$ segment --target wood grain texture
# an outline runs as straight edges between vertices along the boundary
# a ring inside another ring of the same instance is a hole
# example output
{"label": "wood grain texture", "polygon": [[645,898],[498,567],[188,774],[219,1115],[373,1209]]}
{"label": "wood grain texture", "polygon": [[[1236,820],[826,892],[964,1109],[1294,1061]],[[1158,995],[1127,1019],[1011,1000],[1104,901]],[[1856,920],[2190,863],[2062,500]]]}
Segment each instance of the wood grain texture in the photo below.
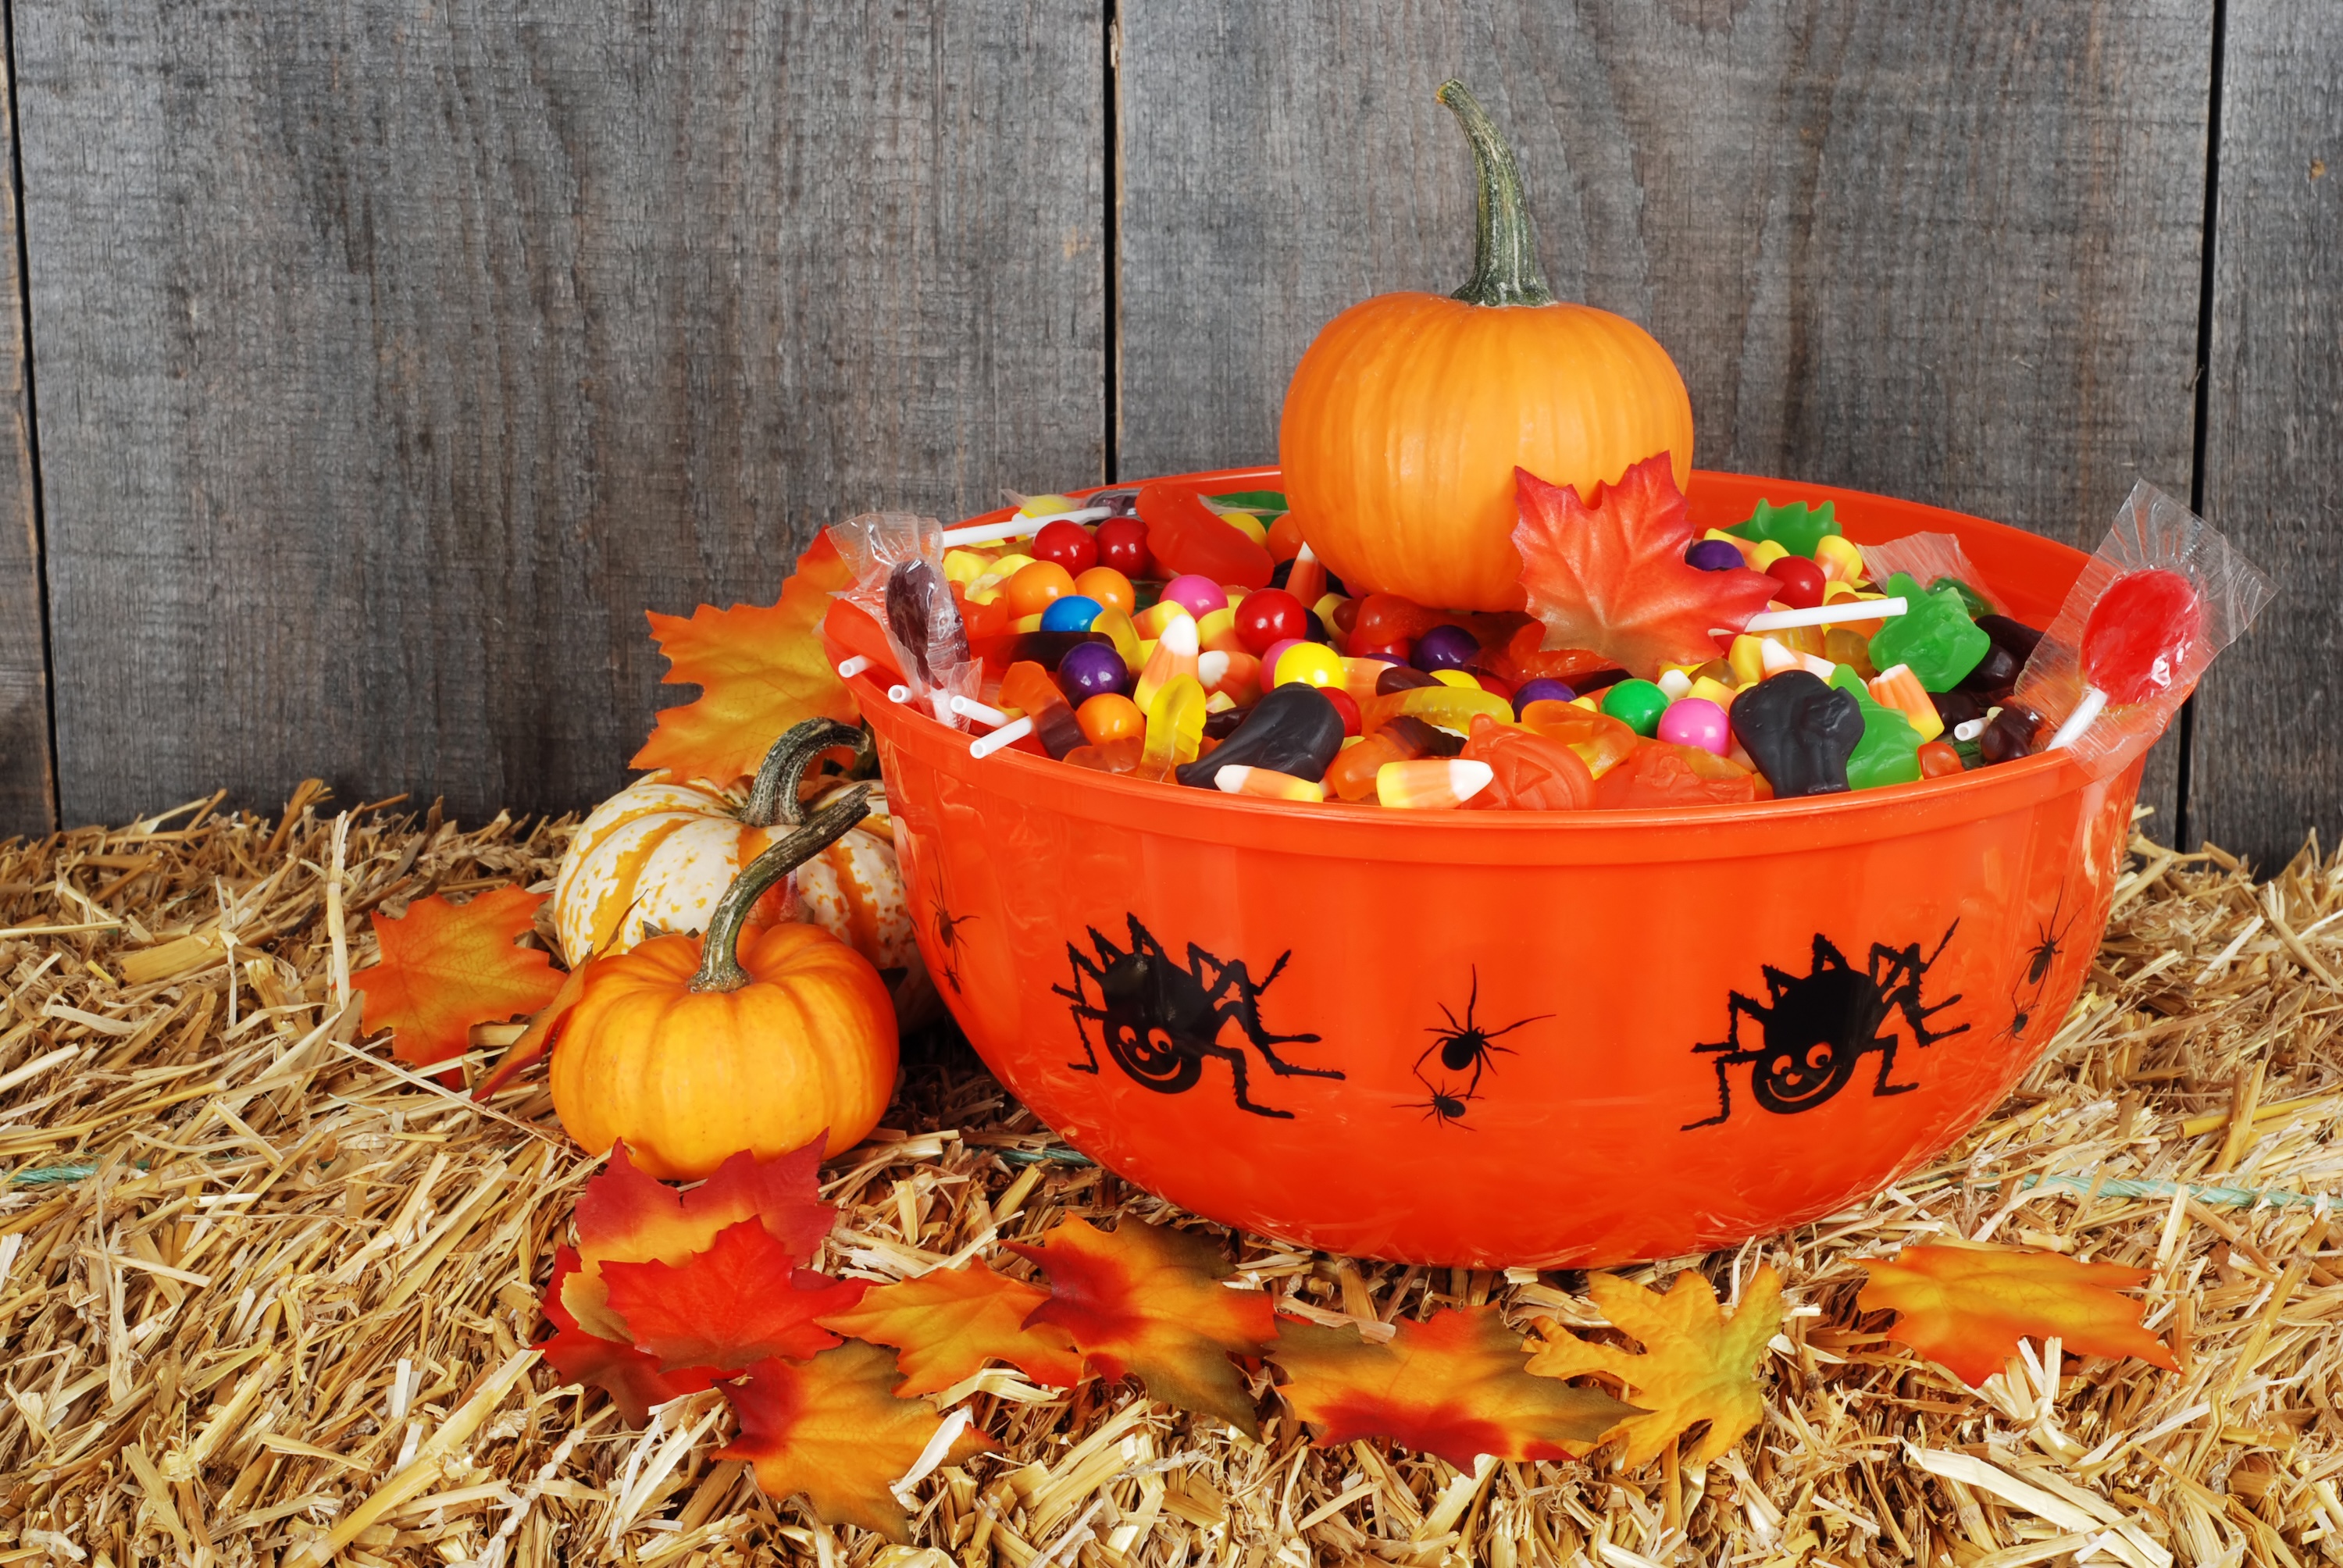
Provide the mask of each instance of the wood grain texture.
{"label": "wood grain texture", "polygon": [[[2061,6],[1995,0],[1882,5],[1856,0],[1584,0],[1577,5],[1123,1],[1118,95],[1123,145],[1119,468],[1139,474],[1272,458],[1282,387],[1322,323],[1359,298],[1393,288],[1453,289],[1470,266],[1472,185],[1466,146],[1433,91],[1450,74],[1473,85],[1516,146],[1554,289],[1643,321],[1676,357],[1692,392],[1701,465],[1843,484],[1949,506],[2080,542],[2100,534],[2137,476],[2185,487],[2190,473],[2211,26],[2210,0]],[[2175,763],[2166,747],[2142,795],[2172,821]]]}
{"label": "wood grain texture", "polygon": [[[55,829],[55,780],[51,746],[39,534],[32,452],[16,200],[13,180],[0,180],[0,835],[45,833]],[[13,156],[15,116],[7,100],[9,82],[0,74],[0,156]]]}
{"label": "wood grain texture", "polygon": [[2280,592],[2255,626],[2209,672],[2196,699],[2189,806],[2189,832],[2277,869],[2314,827],[2330,850],[2343,830],[2343,10],[2328,0],[2273,0],[2227,10],[2203,506],[2207,518],[2278,580]]}
{"label": "wood grain texture", "polygon": [[1096,7],[1061,0],[976,6],[850,0],[752,7],[504,0],[163,5],[162,0],[28,0],[15,8],[65,816],[113,820],[224,784],[244,800],[274,806],[304,774],[324,774],[344,797],[444,794],[455,813],[580,806],[617,787],[666,691],[641,612],[772,597],[801,544],[825,521],[880,505],[950,512],[994,503],[999,487],[1080,482],[1102,467],[1101,36]]}

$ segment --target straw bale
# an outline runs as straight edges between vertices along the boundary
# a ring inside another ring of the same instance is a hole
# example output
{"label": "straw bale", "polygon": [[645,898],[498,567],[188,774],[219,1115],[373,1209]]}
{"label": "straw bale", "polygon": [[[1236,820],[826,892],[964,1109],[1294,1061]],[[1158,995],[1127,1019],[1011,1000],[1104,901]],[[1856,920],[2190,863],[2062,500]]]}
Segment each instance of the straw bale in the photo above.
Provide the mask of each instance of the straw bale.
{"label": "straw bale", "polygon": [[[385,807],[338,813],[313,782],[276,821],[218,813],[216,798],[136,823],[0,848],[0,1563],[627,1563],[660,1568],[781,1560],[897,1568],[1161,1568],[1370,1560],[1405,1564],[1890,1563],[2303,1563],[2343,1559],[2343,1270],[2331,1207],[2342,1183],[2343,857],[2306,849],[2266,882],[2216,849],[2184,857],[2139,839],[2091,980],[2041,1064],[1974,1136],[1874,1201],[1785,1236],[1632,1271],[1654,1285],[1689,1266],[1734,1296],[1761,1259],[1780,1270],[1795,1308],[1772,1350],[1767,1422],[1715,1467],[1482,1463],[1469,1472],[1376,1442],[1319,1451],[1268,1396],[1264,1444],[1149,1403],[1131,1386],[1046,1391],[997,1369],[947,1394],[1001,1451],[917,1482],[913,1548],[823,1527],[715,1454],[732,1429],[720,1395],[693,1395],[630,1431],[602,1398],[562,1386],[531,1352],[540,1293],[591,1160],[562,1138],[541,1082],[517,1084],[487,1109],[389,1060],[348,1006],[348,973],[375,956],[364,915],[426,895],[546,884],[572,824],[498,819],[475,830]],[[1184,1218],[1066,1151],[958,1047],[915,1050],[888,1128],[825,1172],[843,1215],[824,1266],[881,1280],[973,1255],[1021,1270],[995,1242],[1036,1235],[1065,1214]],[[1976,1394],[1886,1340],[1854,1307],[1864,1260],[1941,1235],[2040,1247],[2151,1269],[2148,1323],[2173,1341],[2185,1371],[2032,1350]],[[1229,1236],[1242,1270],[1299,1315],[1387,1336],[1395,1319],[1463,1302],[1601,1326],[1581,1275],[1385,1266]],[[515,1030],[485,1027],[461,1068],[473,1078]]]}

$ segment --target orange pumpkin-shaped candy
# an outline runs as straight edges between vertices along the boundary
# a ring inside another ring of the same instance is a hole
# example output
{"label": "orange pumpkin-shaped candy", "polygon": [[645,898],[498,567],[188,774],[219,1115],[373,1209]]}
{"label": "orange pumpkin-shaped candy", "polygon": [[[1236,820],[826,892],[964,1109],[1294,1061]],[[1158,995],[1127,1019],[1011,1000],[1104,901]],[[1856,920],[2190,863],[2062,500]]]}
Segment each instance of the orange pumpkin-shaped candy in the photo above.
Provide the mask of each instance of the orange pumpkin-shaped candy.
{"label": "orange pumpkin-shaped candy", "polygon": [[543,1048],[550,1050],[552,1100],[565,1128],[583,1147],[598,1151],[624,1137],[640,1167],[665,1180],[701,1180],[737,1151],[771,1159],[827,1132],[828,1154],[859,1142],[876,1125],[891,1095],[898,1062],[896,1021],[885,985],[870,962],[817,926],[784,922],[742,935],[749,912],[766,891],[799,864],[851,829],[868,813],[865,787],[857,787],[757,857],[717,903],[704,939],[680,934],[655,936],[624,953],[590,959],[576,972],[543,1028]]}
{"label": "orange pumpkin-shaped candy", "polygon": [[1438,93],[1470,136],[1480,177],[1474,275],[1452,297],[1409,291],[1373,297],[1335,317],[1305,352],[1288,387],[1280,432],[1280,458],[1292,516],[1314,552],[1355,596],[1378,589],[1442,608],[1496,611],[1521,608],[1520,558],[1510,537],[1516,520],[1515,467],[1587,494],[1656,452],[1669,452],[1680,487],[1688,478],[1694,440],[1689,398],[1668,353],[1638,325],[1601,309],[1556,300],[1544,280],[1513,155],[1481,106],[1461,83],[1449,81]]}

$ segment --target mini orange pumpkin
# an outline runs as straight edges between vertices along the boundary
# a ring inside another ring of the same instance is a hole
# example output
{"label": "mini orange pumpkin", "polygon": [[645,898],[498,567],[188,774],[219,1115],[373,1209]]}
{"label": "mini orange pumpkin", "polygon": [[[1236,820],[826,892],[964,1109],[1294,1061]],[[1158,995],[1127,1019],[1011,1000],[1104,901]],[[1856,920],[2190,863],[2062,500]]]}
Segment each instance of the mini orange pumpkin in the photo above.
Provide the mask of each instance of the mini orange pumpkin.
{"label": "mini orange pumpkin", "polygon": [[1472,144],[1480,179],[1475,266],[1472,278],[1452,297],[1404,291],[1374,297],[1345,311],[1324,327],[1297,366],[1283,405],[1279,451],[1291,513],[1314,552],[1355,596],[1380,589],[1436,608],[1495,611],[1521,608],[1520,558],[1513,546],[1516,467],[1586,494],[1655,452],[1669,452],[1679,487],[1688,479],[1694,435],[1688,394],[1667,352],[1637,324],[1592,307],[1556,301],[1544,280],[1513,155],[1480,105],[1459,81],[1447,82],[1438,95],[1459,117]]}
{"label": "mini orange pumpkin", "polygon": [[826,1153],[835,1154],[860,1141],[876,1125],[891,1095],[898,1061],[896,1022],[885,985],[870,962],[817,926],[783,922],[742,935],[749,912],[773,884],[858,824],[868,812],[867,787],[856,787],[755,858],[717,903],[704,939],[684,934],[659,935],[621,954],[588,959],[524,1045],[551,1051],[551,1096],[564,1126],[583,1147],[599,1151],[623,1136],[640,1167],[665,1180],[701,1180],[737,1151],[772,1159],[828,1131]]}

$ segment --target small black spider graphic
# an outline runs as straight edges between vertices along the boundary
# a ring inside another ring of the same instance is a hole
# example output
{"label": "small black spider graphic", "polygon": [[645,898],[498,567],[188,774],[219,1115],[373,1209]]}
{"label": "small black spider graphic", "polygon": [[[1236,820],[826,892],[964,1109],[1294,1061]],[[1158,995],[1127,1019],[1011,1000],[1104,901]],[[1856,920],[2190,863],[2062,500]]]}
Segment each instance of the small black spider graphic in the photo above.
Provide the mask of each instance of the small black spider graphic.
{"label": "small black spider graphic", "polygon": [[951,916],[940,898],[932,900],[932,922],[937,942],[947,957],[941,972],[956,995],[962,990],[957,965],[961,953],[960,928],[977,920],[975,916]]}
{"label": "small black spider graphic", "polygon": [[2011,987],[2011,1022],[1994,1037],[1996,1043],[2018,1041],[2030,1025],[2035,1009],[2039,1005],[2049,970],[2064,949],[2064,942],[2080,916],[2080,911],[2059,924],[2066,888],[2062,885],[2048,920],[2038,924],[2036,942],[2027,950],[2027,963],[2022,977]]}
{"label": "small black spider graphic", "polygon": [[[1412,1070],[1431,1094],[1430,1117],[1443,1124],[1461,1124],[1467,1102],[1478,1098],[1483,1074],[1494,1072],[1493,1053],[1513,1054],[1513,1049],[1494,1044],[1494,1040],[1529,1024],[1549,1019],[1554,1015],[1535,1015],[1493,1030],[1477,1024],[1477,965],[1472,970],[1472,989],[1462,1022],[1444,1003],[1440,1004],[1446,1026],[1429,1026],[1426,1031],[1435,1035],[1434,1042],[1416,1059]],[[1461,1091],[1425,1074],[1423,1067],[1436,1054],[1443,1074],[1471,1073]]]}
{"label": "small black spider graphic", "polygon": [[1476,1131],[1464,1125],[1462,1120],[1467,1110],[1466,1101],[1434,1089],[1427,1101],[1408,1103],[1403,1109],[1424,1109],[1424,1119],[1433,1121],[1442,1125],[1454,1125],[1466,1131]]}

